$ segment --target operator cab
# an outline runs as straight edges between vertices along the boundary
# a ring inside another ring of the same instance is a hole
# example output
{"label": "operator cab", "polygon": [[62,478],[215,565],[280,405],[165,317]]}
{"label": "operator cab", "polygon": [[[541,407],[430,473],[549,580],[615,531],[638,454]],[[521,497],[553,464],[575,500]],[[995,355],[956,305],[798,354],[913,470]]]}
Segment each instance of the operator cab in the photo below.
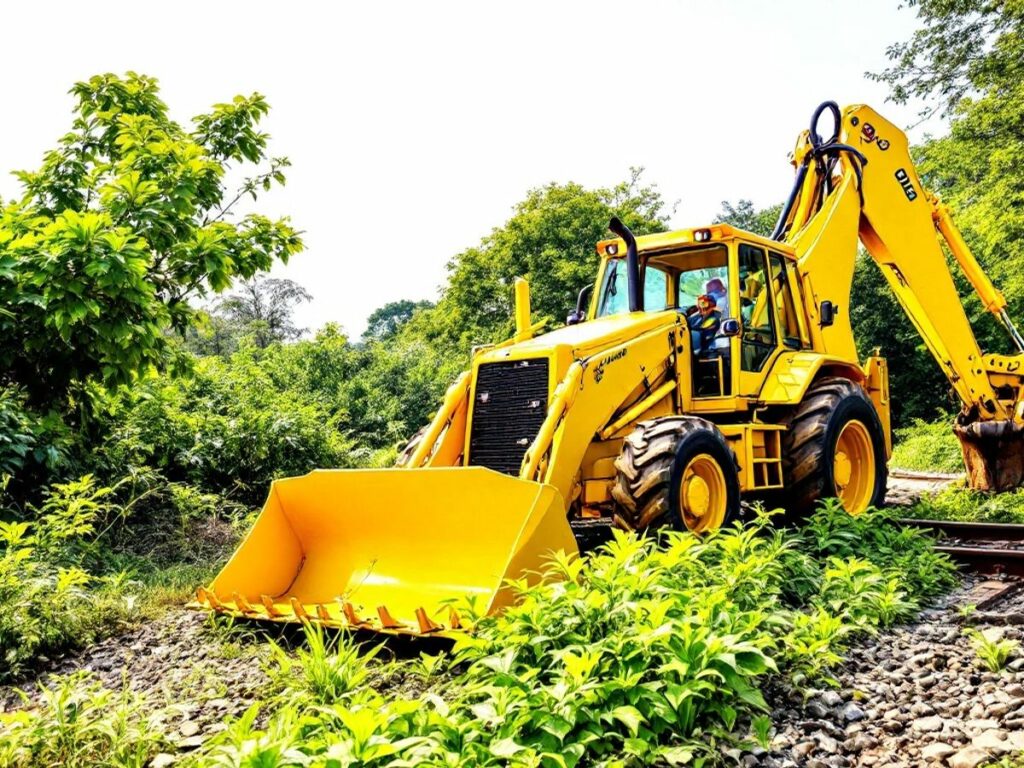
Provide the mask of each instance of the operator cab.
{"label": "operator cab", "polygon": [[[639,237],[638,260],[644,312],[681,311],[689,328],[693,396],[697,398],[756,396],[774,357],[785,349],[796,350],[810,347],[805,318],[799,313],[794,291],[799,290],[795,261],[780,245],[722,224],[707,228]],[[604,262],[593,310],[598,317],[629,312],[626,259],[620,254],[620,240],[599,243]]]}

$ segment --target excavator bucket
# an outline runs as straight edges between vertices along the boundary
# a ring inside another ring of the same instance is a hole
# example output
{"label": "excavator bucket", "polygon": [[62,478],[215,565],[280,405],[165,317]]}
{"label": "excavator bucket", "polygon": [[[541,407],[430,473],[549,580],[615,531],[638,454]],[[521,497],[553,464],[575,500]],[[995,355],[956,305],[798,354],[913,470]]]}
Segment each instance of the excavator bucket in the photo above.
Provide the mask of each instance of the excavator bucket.
{"label": "excavator bucket", "polygon": [[967,473],[968,484],[972,489],[985,491],[1000,492],[1008,491],[1024,485],[1024,424],[1011,420],[973,421],[959,418],[954,425],[954,431],[959,439]]}
{"label": "excavator bucket", "polygon": [[510,603],[515,596],[505,580],[523,577],[534,580],[552,551],[578,551],[561,496],[553,486],[525,481],[479,467],[363,470],[323,470],[274,482],[267,501],[251,531],[215,580],[197,593],[200,606],[240,616],[281,621],[306,621],[408,634],[446,633],[466,628],[459,606],[468,598],[479,614],[491,613]]}

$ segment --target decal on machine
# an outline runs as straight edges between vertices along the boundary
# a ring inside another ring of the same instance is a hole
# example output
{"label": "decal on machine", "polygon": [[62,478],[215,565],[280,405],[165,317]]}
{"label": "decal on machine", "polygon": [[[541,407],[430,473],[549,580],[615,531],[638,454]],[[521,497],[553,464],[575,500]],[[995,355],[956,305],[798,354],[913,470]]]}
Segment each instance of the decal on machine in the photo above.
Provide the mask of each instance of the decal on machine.
{"label": "decal on machine", "polygon": [[869,123],[865,123],[861,130],[861,137],[864,142],[869,143],[875,142],[879,150],[886,151],[890,145],[890,141],[877,136],[876,129]]}
{"label": "decal on machine", "polygon": [[900,184],[908,200],[912,201],[916,199],[918,195],[908,174],[905,169],[900,168],[895,173],[895,178]]}
{"label": "decal on machine", "polygon": [[622,348],[617,352],[609,355],[602,359],[594,369],[594,376],[595,382],[600,383],[603,377],[605,366],[620,359],[624,358],[627,354],[627,348]]}

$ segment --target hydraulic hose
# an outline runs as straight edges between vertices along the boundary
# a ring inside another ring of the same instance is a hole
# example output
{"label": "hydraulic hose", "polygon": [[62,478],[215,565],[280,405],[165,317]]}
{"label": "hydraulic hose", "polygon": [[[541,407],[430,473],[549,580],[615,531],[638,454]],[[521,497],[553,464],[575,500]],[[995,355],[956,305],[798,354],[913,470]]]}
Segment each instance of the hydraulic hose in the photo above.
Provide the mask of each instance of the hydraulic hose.
{"label": "hydraulic hose", "polygon": [[[851,165],[857,178],[857,188],[863,206],[862,169],[867,163],[867,158],[854,147],[839,142],[838,138],[841,131],[841,112],[835,101],[824,101],[816,108],[812,116],[808,133],[811,146],[811,150],[803,159],[797,170],[796,179],[771,236],[773,240],[782,241],[788,235],[791,224],[789,219],[798,200],[805,181],[810,161],[814,161],[819,182],[824,188],[823,193],[817,195],[814,213],[818,212],[825,199],[832,191],[832,171],[841,154],[848,154],[853,161]],[[824,140],[818,132],[818,124],[824,111],[829,111],[834,119],[833,130],[828,140]]]}

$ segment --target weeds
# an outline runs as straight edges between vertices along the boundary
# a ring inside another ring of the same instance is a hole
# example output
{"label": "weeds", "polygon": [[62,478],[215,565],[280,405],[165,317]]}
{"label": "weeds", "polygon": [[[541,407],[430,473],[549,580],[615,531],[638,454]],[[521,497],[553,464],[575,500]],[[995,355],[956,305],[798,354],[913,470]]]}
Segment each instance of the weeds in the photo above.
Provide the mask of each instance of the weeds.
{"label": "weeds", "polygon": [[348,634],[334,633],[328,638],[323,628],[318,625],[303,624],[305,644],[292,655],[276,642],[270,642],[272,664],[270,670],[271,678],[286,699],[305,699],[316,705],[331,705],[344,701],[348,695],[365,685],[371,673],[370,665],[381,646],[369,649],[359,646]]}
{"label": "weeds", "polygon": [[1004,668],[1011,657],[1016,654],[1019,649],[1019,643],[1015,640],[1003,638],[1000,628],[990,628],[983,630],[978,630],[974,628],[965,628],[964,633],[970,640],[980,662],[988,671],[995,673],[999,672]]}
{"label": "weeds", "polygon": [[35,768],[39,766],[71,766],[88,765],[100,768],[143,768],[167,742],[154,719],[148,716],[146,701],[128,691],[115,692],[103,687],[83,672],[60,679],[53,689],[41,686],[42,699],[38,707],[0,715],[0,764],[12,768]]}
{"label": "weeds", "polygon": [[36,522],[0,522],[0,661],[0,681],[12,678],[21,673],[28,661],[43,655],[86,644],[102,634],[122,625],[136,613],[135,584],[122,574],[96,578],[79,566],[88,541],[95,533],[96,526],[112,513],[107,498],[112,490],[97,487],[90,476],[73,483],[55,485],[45,499]]}
{"label": "weeds", "polygon": [[926,422],[919,419],[909,426],[896,430],[894,447],[891,461],[894,466],[910,470],[940,472],[963,472],[964,466],[959,443],[952,429],[953,416],[933,422]]}
{"label": "weeds", "polygon": [[956,567],[948,557],[933,550],[931,538],[914,529],[897,525],[898,513],[892,510],[875,510],[856,516],[847,515],[836,500],[830,500],[821,504],[821,509],[802,527],[800,534],[805,542],[804,551],[816,560],[833,556],[841,558],[860,557],[899,577],[902,588],[914,599],[930,598],[946,592],[957,583]]}
{"label": "weeds", "polygon": [[908,510],[908,516],[917,518],[958,520],[970,522],[979,521],[1013,523],[1024,523],[1024,491],[1020,490],[991,494],[958,487],[951,487],[920,500]]}

